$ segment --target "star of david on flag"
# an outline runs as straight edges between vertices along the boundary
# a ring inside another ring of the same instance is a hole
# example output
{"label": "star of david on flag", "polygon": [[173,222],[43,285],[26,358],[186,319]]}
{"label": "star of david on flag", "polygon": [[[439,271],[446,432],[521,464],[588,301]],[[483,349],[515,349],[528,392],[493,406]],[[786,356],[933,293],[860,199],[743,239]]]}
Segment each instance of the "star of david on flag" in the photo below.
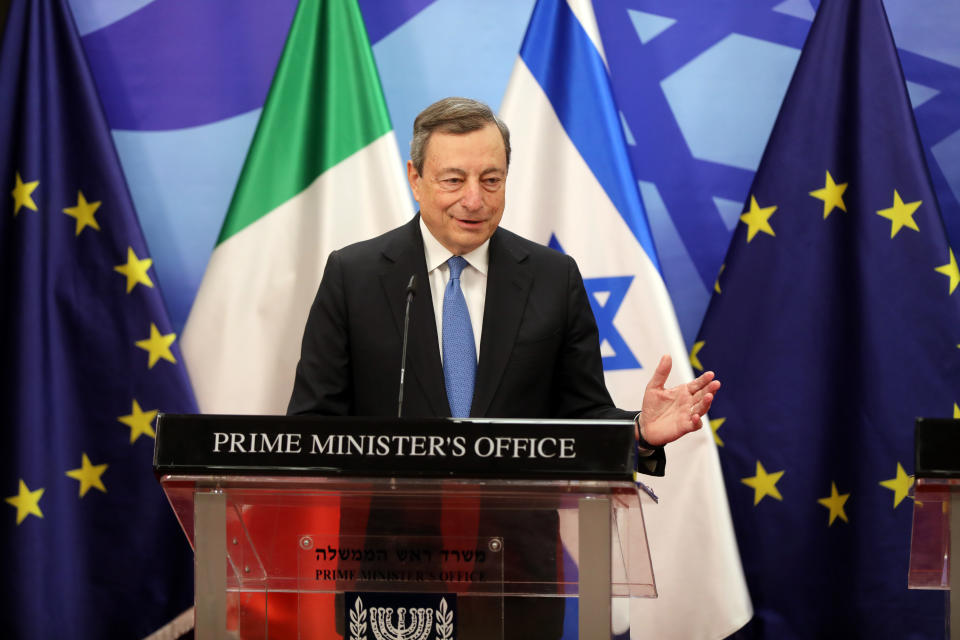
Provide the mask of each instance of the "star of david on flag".
{"label": "star of david on flag", "polygon": [[[615,403],[624,409],[640,408],[644,389],[653,368],[640,365],[658,362],[663,353],[673,355],[673,369],[668,386],[693,377],[676,318],[662,279],[635,178],[630,165],[619,114],[611,89],[604,54],[591,4],[585,1],[541,0],[536,5],[499,114],[511,129],[512,154],[503,227],[567,253],[577,261],[600,330],[606,382]],[[667,477],[648,480],[662,500],[660,505],[645,505],[645,518],[657,580],[658,600],[632,603],[632,611],[615,610],[614,631],[623,632],[632,616],[638,621],[630,630],[634,637],[682,638],[723,637],[749,620],[751,611],[728,512],[715,445],[709,429],[703,429],[667,447]]]}
{"label": "star of david on flag", "polygon": [[[641,368],[641,365],[630,350],[626,342],[614,324],[615,319],[627,294],[634,275],[584,278],[584,284],[592,310],[596,319],[599,335],[604,371]],[[565,253],[555,235],[551,234],[548,246],[560,252]]]}

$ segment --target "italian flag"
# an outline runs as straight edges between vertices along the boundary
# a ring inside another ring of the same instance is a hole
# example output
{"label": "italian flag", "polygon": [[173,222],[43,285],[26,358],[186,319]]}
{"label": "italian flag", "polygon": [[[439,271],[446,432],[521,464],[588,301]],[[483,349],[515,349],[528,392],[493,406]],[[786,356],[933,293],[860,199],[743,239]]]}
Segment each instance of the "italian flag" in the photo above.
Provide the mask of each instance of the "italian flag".
{"label": "italian flag", "polygon": [[181,348],[202,413],[284,414],[292,388],[303,328],[329,252],[353,242],[372,237],[407,221],[413,210],[370,45],[356,0],[301,0],[225,221],[182,335]]}

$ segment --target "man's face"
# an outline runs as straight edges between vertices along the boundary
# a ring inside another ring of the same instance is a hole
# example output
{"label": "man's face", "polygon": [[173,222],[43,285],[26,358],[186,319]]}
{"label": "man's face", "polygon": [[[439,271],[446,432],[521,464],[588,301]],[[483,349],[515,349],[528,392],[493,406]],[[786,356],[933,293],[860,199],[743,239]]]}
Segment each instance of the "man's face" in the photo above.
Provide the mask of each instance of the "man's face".
{"label": "man's face", "polygon": [[505,203],[505,184],[507,172],[505,147],[499,129],[492,123],[482,129],[465,134],[432,133],[426,145],[423,174],[418,174],[411,161],[407,163],[408,178],[412,192],[420,207],[421,216],[428,229],[441,244],[456,255],[466,254],[478,247],[492,235],[501,220]]}

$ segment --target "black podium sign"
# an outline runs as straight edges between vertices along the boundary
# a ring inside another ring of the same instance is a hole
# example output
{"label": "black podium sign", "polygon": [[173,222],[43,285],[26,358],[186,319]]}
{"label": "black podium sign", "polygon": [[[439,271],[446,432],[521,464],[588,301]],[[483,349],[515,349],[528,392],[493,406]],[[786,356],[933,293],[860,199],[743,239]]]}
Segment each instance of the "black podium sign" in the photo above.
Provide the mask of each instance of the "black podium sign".
{"label": "black podium sign", "polygon": [[450,419],[395,419],[314,417],[169,415],[161,414],[157,420],[154,468],[157,474],[212,473],[242,473],[256,475],[308,474],[330,476],[364,476],[541,478],[559,477],[570,479],[631,480],[637,462],[633,421]]}

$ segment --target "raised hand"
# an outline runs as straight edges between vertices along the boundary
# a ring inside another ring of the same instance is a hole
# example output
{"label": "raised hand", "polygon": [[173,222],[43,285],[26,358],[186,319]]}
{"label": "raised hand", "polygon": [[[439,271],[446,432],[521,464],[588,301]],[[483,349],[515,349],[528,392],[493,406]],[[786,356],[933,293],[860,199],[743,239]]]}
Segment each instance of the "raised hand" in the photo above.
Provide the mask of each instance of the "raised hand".
{"label": "raised hand", "polygon": [[662,446],[702,427],[702,417],[708,410],[721,383],[715,377],[712,371],[706,372],[694,380],[668,389],[664,387],[672,366],[672,361],[670,355],[663,355],[645,391],[640,418],[639,433],[648,444]]}

